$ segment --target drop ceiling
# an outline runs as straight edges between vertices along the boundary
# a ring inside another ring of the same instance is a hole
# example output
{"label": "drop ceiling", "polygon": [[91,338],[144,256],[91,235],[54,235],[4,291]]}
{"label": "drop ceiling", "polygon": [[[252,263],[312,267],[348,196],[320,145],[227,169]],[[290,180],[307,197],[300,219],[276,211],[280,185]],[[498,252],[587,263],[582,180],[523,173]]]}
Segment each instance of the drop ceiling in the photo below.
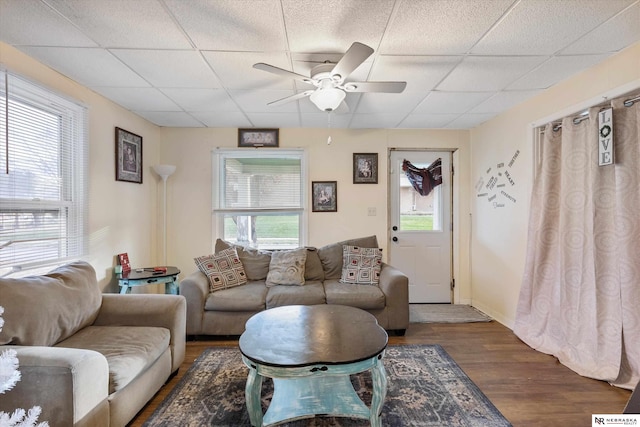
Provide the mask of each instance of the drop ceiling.
{"label": "drop ceiling", "polygon": [[[6,43],[155,124],[168,127],[236,127],[249,128],[325,127],[344,128],[427,128],[470,129],[640,40],[640,0],[169,0],[0,0],[0,40]],[[355,40],[374,48],[374,54],[351,74],[347,81],[407,81],[407,89],[401,94],[349,93],[345,100],[347,107],[330,114],[319,111],[307,97],[275,108],[268,103],[314,87],[253,68],[254,63],[263,62],[307,76],[313,66],[326,61],[337,62]]]}

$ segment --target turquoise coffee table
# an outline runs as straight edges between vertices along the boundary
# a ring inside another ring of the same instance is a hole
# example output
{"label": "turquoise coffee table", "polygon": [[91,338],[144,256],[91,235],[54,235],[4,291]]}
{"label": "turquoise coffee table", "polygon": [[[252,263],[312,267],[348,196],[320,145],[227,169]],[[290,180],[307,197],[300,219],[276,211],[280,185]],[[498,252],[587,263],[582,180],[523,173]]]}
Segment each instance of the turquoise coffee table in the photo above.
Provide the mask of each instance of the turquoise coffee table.
{"label": "turquoise coffee table", "polygon": [[[314,305],[310,306],[286,306],[263,311],[250,318],[239,342],[243,360],[249,370],[245,391],[247,407],[252,426],[267,426],[318,415],[368,419],[373,427],[381,427],[380,415],[386,394],[387,380],[382,358],[388,341],[387,333],[378,324],[374,316],[360,309],[337,305]],[[349,375],[371,370],[373,385],[371,408],[365,405],[354,390]],[[263,416],[261,405],[261,386],[264,377],[273,378],[274,395],[266,412]]]}

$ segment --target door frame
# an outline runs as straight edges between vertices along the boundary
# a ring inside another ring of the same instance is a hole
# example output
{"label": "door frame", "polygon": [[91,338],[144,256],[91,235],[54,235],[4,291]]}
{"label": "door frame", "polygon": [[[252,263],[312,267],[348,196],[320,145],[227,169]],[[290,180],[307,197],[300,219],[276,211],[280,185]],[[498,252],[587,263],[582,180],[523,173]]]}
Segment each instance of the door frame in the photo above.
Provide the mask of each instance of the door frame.
{"label": "door frame", "polygon": [[[459,286],[455,285],[456,277],[456,273],[459,269],[460,263],[458,250],[459,234],[456,224],[459,219],[459,185],[455,178],[455,173],[458,169],[459,161],[459,148],[420,148],[412,147],[408,148],[394,147],[389,147],[387,153],[387,173],[390,174],[393,166],[391,162],[391,153],[395,151],[434,152],[451,152],[451,174],[450,199],[451,249],[451,279],[454,284],[453,289],[451,289],[451,304],[469,303],[465,301],[460,301]],[[391,204],[387,203],[387,235],[386,240],[387,246],[392,244]],[[392,180],[387,177],[387,200],[391,201]]]}

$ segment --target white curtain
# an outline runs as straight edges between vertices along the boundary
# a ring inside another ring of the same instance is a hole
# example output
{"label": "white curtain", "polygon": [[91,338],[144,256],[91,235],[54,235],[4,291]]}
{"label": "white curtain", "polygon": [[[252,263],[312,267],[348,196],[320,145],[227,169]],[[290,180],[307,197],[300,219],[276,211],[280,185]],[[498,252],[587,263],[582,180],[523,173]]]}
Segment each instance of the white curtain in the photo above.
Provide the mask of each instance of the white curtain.
{"label": "white curtain", "polygon": [[545,127],[532,195],[525,270],[517,310],[514,331],[518,337],[535,349],[555,356],[562,363],[581,375],[606,381],[623,388],[633,388],[640,379],[640,109],[638,102],[628,108],[622,104],[629,96],[612,101],[615,164],[598,167],[598,108],[590,108],[588,119],[574,125],[573,117],[563,119],[561,129],[554,130],[551,123]]}

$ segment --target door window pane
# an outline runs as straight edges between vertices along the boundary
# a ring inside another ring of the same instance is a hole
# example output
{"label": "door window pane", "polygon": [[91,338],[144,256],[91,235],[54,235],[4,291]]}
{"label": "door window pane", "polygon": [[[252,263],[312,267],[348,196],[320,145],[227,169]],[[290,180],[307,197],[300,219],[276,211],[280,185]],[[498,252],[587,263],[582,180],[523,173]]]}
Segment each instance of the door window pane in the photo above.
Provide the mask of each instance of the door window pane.
{"label": "door window pane", "polygon": [[[405,174],[403,172],[400,176],[400,189],[399,193],[400,203],[400,231],[441,231],[441,222],[440,218],[441,212],[441,187],[437,186],[426,196],[420,195],[412,186]],[[429,163],[412,163],[419,168],[427,168]]]}

